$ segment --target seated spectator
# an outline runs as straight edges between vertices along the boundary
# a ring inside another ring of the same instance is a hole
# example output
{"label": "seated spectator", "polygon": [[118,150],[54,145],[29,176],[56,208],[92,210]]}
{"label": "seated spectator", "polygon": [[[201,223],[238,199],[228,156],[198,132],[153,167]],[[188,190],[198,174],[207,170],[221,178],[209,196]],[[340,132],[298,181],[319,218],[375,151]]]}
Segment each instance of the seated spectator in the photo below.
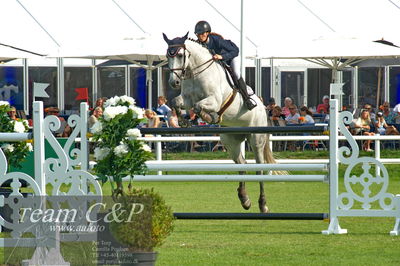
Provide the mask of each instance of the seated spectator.
{"label": "seated spectator", "polygon": [[314,124],[315,122],[313,118],[312,117],[312,112],[306,106],[302,106],[300,109],[300,113],[299,122],[301,124]]}
{"label": "seated spectator", "polygon": [[284,100],[284,105],[282,109],[283,116],[284,114],[286,118],[288,115],[289,117],[290,113],[289,106],[293,104],[294,104],[292,98],[288,97],[287,96]]}
{"label": "seated spectator", "polygon": [[166,106],[167,99],[163,96],[159,96],[158,99],[158,108],[156,109],[157,113],[164,116],[165,119],[170,113],[171,111],[171,109],[167,104]]}
{"label": "seated spectator", "polygon": [[316,113],[323,114],[327,114],[329,111],[329,103],[330,97],[328,95],[324,95],[322,99],[322,103],[317,106]]}
{"label": "seated spectator", "polygon": [[156,128],[161,127],[161,123],[159,118],[155,112],[149,109],[146,109],[145,112],[145,116],[148,120],[146,125],[145,126],[145,127],[152,128]]}
{"label": "seated spectator", "polygon": [[7,112],[8,116],[13,120],[17,120],[18,119],[16,113],[16,108],[13,106],[11,106],[10,109],[11,110]]}
{"label": "seated spectator", "polygon": [[178,128],[180,128],[179,123],[178,117],[176,113],[176,110],[174,109],[172,109],[170,115],[169,120],[168,118],[168,123],[169,127]]}
{"label": "seated spectator", "polygon": [[188,120],[189,126],[198,126],[199,124],[199,119],[197,115],[192,108],[191,110],[190,108],[189,112],[190,113],[186,115],[185,118],[186,119]]}
{"label": "seated spectator", "polygon": [[98,120],[98,118],[102,116],[103,115],[103,111],[102,107],[98,106],[94,109],[94,110],[92,115],[90,116],[88,120],[88,125],[90,129]]}
{"label": "seated spectator", "polygon": [[372,121],[374,124],[376,120],[376,116],[371,105],[369,104],[365,104],[363,109],[368,111],[370,116],[371,121]]}
{"label": "seated spectator", "polygon": [[46,115],[46,116],[50,115],[54,115],[55,116],[60,120],[61,124],[61,125],[60,129],[55,131],[54,134],[57,137],[67,137],[71,134],[72,130],[70,126],[68,124],[63,117],[61,117],[59,113],[60,113],[59,108],[55,107],[49,107],[45,109]]}
{"label": "seated spectator", "polygon": [[287,125],[298,124],[299,124],[299,118],[300,116],[298,112],[297,111],[297,106],[293,104],[291,104],[288,108],[290,113],[289,114],[285,119]]}
{"label": "seated spectator", "polygon": [[387,124],[392,125],[396,123],[396,117],[399,115],[396,112],[390,111],[390,106],[389,102],[384,102],[382,106],[381,105],[382,109],[383,116]]}
{"label": "seated spectator", "polygon": [[268,116],[271,117],[272,115],[272,111],[273,109],[276,105],[275,99],[271,97],[268,102],[268,104],[269,105],[265,106],[266,111]]}
{"label": "seated spectator", "polygon": [[272,110],[272,115],[271,119],[274,126],[282,126],[286,124],[285,117],[282,113],[282,108],[281,110],[280,106],[275,106]]}
{"label": "seated spectator", "polygon": [[377,133],[378,133],[381,135],[399,135],[399,133],[396,128],[396,127],[387,124],[383,115],[383,112],[378,112],[377,115],[377,119],[375,125]]}
{"label": "seated spectator", "polygon": [[[376,134],[372,132],[370,132],[371,128],[371,120],[369,115],[369,111],[363,109],[361,112],[360,116],[355,122],[353,134],[357,135],[362,134],[360,135],[372,136]],[[373,140],[365,140],[363,144],[363,150],[370,152],[373,151],[370,146],[372,141]]]}

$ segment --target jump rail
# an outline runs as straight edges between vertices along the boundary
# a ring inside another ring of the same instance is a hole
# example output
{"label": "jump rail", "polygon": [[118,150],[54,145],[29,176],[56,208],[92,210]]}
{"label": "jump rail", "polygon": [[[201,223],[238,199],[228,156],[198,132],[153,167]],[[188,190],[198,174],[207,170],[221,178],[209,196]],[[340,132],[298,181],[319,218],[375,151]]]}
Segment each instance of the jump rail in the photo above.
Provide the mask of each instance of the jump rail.
{"label": "jump rail", "polygon": [[284,127],[222,127],[202,127],[180,128],[141,128],[141,133],[144,134],[201,134],[238,134],[261,133],[279,133],[286,132],[284,133],[313,132],[323,132],[327,130],[327,126],[286,126]]}
{"label": "jump rail", "polygon": [[330,216],[326,213],[174,213],[174,216],[178,219],[190,220],[194,219],[199,220],[328,220]]}

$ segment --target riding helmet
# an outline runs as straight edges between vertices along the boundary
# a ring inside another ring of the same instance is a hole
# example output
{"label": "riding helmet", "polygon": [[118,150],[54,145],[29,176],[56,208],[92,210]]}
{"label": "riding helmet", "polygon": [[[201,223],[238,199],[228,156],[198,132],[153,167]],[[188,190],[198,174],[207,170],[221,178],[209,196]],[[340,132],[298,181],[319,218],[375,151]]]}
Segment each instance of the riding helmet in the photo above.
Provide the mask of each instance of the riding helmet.
{"label": "riding helmet", "polygon": [[199,21],[195,26],[195,32],[196,36],[198,34],[203,34],[205,32],[211,32],[211,28],[210,24],[206,21]]}

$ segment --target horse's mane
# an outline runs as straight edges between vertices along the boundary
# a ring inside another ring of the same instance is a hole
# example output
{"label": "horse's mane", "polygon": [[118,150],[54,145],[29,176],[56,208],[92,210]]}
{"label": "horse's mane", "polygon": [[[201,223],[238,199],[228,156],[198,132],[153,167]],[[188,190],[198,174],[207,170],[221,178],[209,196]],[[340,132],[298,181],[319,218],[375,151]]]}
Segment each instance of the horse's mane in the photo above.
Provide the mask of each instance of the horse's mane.
{"label": "horse's mane", "polygon": [[200,46],[205,49],[211,54],[212,54],[212,53],[205,44],[201,42],[198,40],[193,39],[189,37],[187,40],[188,41],[189,41]]}

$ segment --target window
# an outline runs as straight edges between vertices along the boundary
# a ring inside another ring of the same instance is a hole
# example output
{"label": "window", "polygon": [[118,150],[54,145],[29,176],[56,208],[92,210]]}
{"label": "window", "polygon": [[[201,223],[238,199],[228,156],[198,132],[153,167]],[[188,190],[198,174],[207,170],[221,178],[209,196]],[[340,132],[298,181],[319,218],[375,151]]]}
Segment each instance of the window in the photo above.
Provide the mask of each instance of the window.
{"label": "window", "polygon": [[110,97],[125,95],[125,67],[98,67],[98,83],[97,98],[103,97],[112,98]]}
{"label": "window", "polygon": [[389,82],[390,86],[389,91],[390,91],[389,96],[390,94],[390,105],[392,108],[399,103],[400,103],[400,67],[390,67],[389,74],[390,72],[390,78]]}
{"label": "window", "polygon": [[24,95],[23,90],[23,67],[0,67],[0,100],[9,102],[11,106],[15,106],[17,110],[24,110],[24,104],[23,99]]}
{"label": "window", "polygon": [[43,101],[44,107],[54,106],[58,106],[57,99],[58,96],[57,91],[57,67],[29,67],[29,101],[30,105],[29,108],[31,114],[33,98],[33,93],[34,83],[46,83],[50,85],[44,90],[49,96],[48,98],[42,97],[36,97],[35,101],[36,100]]}
{"label": "window", "polygon": [[[378,105],[384,102],[384,68],[374,67],[370,67],[366,68],[359,68],[359,72],[358,76],[359,78],[358,82],[359,86],[358,91],[358,106],[362,106],[367,103],[372,105],[375,108],[377,105],[377,101],[379,101]],[[379,98],[377,96],[379,92]]]}
{"label": "window", "polygon": [[93,99],[92,86],[92,67],[64,67],[64,95],[65,113],[70,113],[68,112],[74,113],[74,111],[79,110],[80,102],[84,102],[84,100],[74,100],[78,94],[75,90],[77,88],[88,88],[89,104],[93,108],[93,104],[96,99]]}

